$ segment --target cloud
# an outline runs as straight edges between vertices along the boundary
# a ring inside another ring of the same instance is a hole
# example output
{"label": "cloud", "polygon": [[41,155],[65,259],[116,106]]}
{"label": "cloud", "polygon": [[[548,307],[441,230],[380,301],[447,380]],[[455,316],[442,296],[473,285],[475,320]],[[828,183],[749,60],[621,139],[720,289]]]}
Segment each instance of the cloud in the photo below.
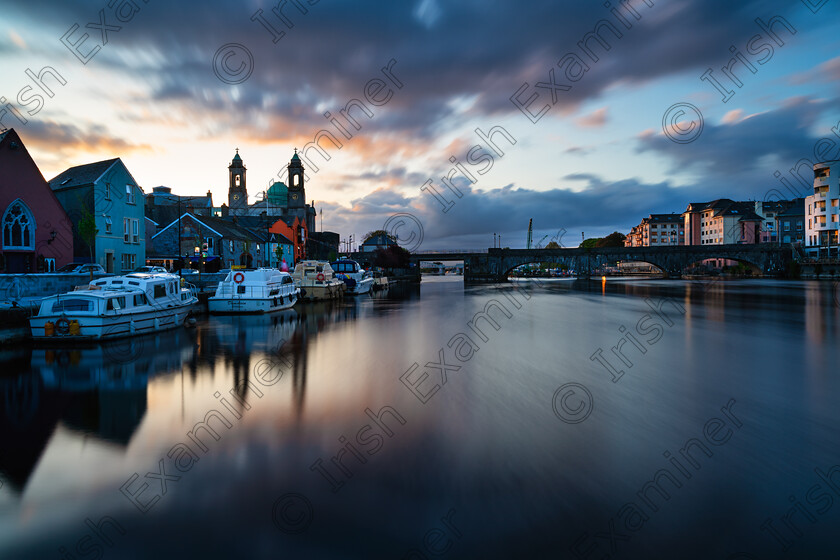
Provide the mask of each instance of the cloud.
{"label": "cloud", "polygon": [[583,128],[599,128],[604,126],[607,121],[607,107],[602,107],[590,114],[579,118],[575,120],[577,125]]}

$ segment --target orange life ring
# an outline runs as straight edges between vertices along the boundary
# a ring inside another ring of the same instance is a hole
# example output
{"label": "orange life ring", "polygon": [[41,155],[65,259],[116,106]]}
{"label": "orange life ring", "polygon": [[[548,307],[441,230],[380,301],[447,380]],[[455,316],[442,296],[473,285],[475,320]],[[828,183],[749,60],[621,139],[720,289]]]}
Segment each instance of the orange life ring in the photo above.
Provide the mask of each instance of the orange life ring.
{"label": "orange life ring", "polygon": [[60,317],[55,323],[55,332],[61,335],[67,335],[70,330],[70,324],[69,320],[65,317]]}
{"label": "orange life ring", "polygon": [[234,282],[238,284],[243,282],[244,280],[244,274],[241,272],[237,272],[234,276]]}
{"label": "orange life ring", "polygon": [[323,282],[325,279],[325,275],[322,273],[318,273],[318,274],[316,277],[319,282]]}

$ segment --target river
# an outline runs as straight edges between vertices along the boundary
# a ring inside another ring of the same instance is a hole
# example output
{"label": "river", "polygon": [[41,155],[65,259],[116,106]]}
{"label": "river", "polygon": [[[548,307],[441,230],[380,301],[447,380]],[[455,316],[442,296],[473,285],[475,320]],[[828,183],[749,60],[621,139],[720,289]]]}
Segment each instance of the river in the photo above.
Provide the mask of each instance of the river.
{"label": "river", "polygon": [[692,281],[640,279],[546,280],[463,287],[461,276],[425,277],[420,286],[332,304],[306,304],[269,316],[202,318],[194,328],[96,346],[4,349],[0,354],[0,558],[502,558],[837,558],[840,505],[840,297],[836,283],[768,280]]}

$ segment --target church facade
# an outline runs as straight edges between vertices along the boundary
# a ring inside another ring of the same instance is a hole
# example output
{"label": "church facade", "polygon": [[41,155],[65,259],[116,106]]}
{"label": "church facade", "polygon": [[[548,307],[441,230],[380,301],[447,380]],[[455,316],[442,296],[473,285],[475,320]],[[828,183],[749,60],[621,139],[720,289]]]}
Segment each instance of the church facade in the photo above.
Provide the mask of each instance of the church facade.
{"label": "church facade", "polygon": [[278,218],[290,225],[297,219],[299,223],[304,223],[308,232],[315,232],[316,211],[313,206],[306,203],[305,178],[305,170],[296,149],[287,167],[287,183],[275,182],[270,185],[268,190],[257,195],[258,201],[249,204],[247,186],[247,170],[237,148],[236,153],[229,166],[229,185],[227,209],[223,211],[223,215],[236,216],[260,216],[264,214],[272,218]]}

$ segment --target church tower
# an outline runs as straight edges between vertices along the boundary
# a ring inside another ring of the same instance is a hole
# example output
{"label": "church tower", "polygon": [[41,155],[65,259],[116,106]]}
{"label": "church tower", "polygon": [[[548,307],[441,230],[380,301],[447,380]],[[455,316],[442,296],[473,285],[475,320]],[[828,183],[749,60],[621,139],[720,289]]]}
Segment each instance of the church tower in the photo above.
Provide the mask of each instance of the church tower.
{"label": "church tower", "polygon": [[240,156],[239,156],[237,147],[236,153],[229,167],[229,184],[228,205],[231,215],[243,215],[247,214],[246,169]]}
{"label": "church tower", "polygon": [[288,209],[303,209],[305,205],[304,168],[295,148],[295,152],[288,166]]}

